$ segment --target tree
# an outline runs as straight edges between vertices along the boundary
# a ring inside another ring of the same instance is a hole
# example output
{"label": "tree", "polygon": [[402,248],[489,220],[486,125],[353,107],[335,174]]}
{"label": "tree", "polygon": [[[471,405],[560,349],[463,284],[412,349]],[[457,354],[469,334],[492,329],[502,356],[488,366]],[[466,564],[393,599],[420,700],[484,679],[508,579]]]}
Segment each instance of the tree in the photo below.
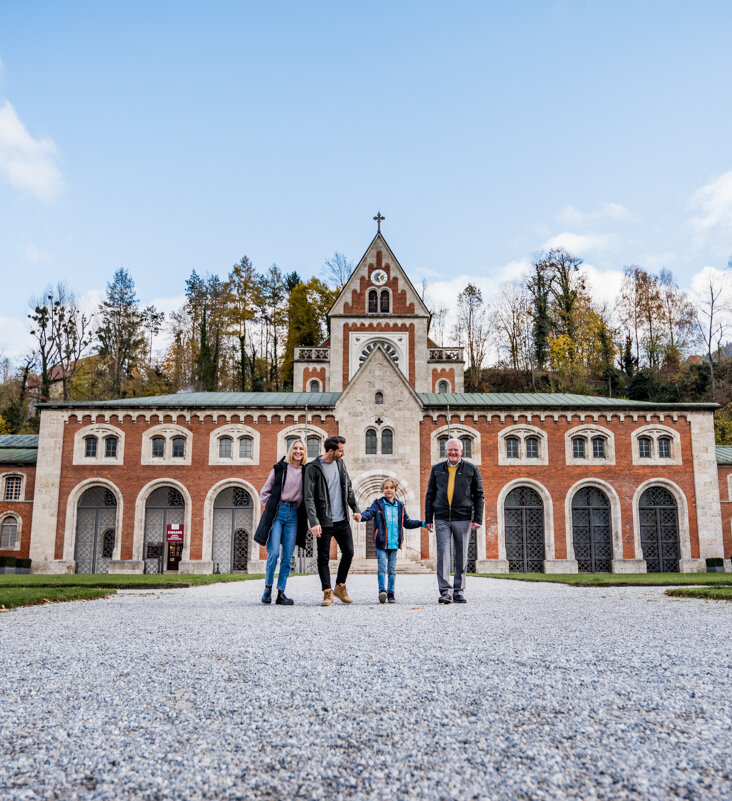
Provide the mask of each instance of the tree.
{"label": "tree", "polygon": [[514,370],[533,370],[531,331],[532,327],[532,298],[525,284],[515,281],[503,285],[499,301],[491,315],[491,326],[496,334],[500,352],[506,352],[508,365]]}
{"label": "tree", "polygon": [[283,383],[292,388],[295,349],[299,347],[315,346],[321,343],[327,332],[327,314],[335,298],[337,293],[316,277],[305,283],[301,283],[294,287],[289,296],[287,310],[288,330],[282,371]]}
{"label": "tree", "polygon": [[730,303],[729,292],[729,274],[726,270],[724,273],[710,269],[706,271],[704,290],[696,309],[696,323],[697,329],[706,347],[708,363],[710,371],[711,393],[711,399],[714,400],[716,391],[715,378],[714,357],[719,350],[723,339],[730,327],[722,315],[729,310]]}
{"label": "tree", "polygon": [[105,299],[99,307],[98,312],[100,323],[97,333],[99,345],[99,355],[108,375],[112,397],[123,397],[126,393],[126,383],[138,361],[146,342],[142,318],[133,280],[125,268],[119,268],[114,274],[112,282],[108,283],[105,292]]}
{"label": "tree", "polygon": [[338,293],[345,285],[354,269],[354,265],[352,261],[346,257],[343,253],[336,251],[333,256],[325,261],[324,265],[326,282]]}
{"label": "tree", "polygon": [[551,331],[551,323],[549,315],[549,277],[541,260],[537,257],[533,264],[533,274],[529,277],[527,284],[532,300],[533,335],[534,355],[539,370],[544,370],[549,354],[549,339]]}
{"label": "tree", "polygon": [[694,334],[695,311],[685,292],[680,290],[670,270],[662,269],[659,278],[659,288],[661,303],[661,315],[666,337],[665,356],[665,364],[679,366],[681,356],[688,346],[690,340]]}
{"label": "tree", "polygon": [[466,347],[470,374],[468,381],[468,390],[477,392],[481,386],[481,373],[487,350],[489,332],[486,311],[480,289],[470,282],[458,296],[456,308],[457,318],[453,333],[456,340]]}
{"label": "tree", "polygon": [[255,367],[254,360],[250,358],[247,348],[251,340],[250,325],[255,318],[260,300],[259,296],[260,288],[259,277],[247,256],[243,256],[239,262],[233,266],[225,283],[225,294],[224,313],[227,333],[236,338],[237,348],[237,383],[240,391],[246,391],[248,382],[253,380]]}

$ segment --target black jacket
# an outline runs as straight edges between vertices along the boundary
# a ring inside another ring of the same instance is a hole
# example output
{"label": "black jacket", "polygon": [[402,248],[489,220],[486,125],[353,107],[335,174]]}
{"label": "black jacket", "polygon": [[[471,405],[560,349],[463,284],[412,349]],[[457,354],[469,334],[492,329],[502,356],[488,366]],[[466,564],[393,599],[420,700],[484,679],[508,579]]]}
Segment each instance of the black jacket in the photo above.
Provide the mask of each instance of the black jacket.
{"label": "black jacket", "polygon": [[[318,458],[308,463],[304,468],[303,503],[309,524],[311,528],[317,525],[325,527],[333,527],[332,513],[328,491],[327,483]],[[349,506],[354,513],[360,513],[344,462],[341,460],[336,462],[340,477],[343,505],[347,518]]]}
{"label": "black jacket", "polygon": [[458,466],[453,494],[452,505],[448,504],[447,497],[448,477],[447,461],[440,462],[432,467],[425,498],[425,521],[431,524],[434,520],[459,521],[471,521],[482,525],[484,498],[481,474],[477,466],[462,459]]}
{"label": "black jacket", "polygon": [[[284,458],[273,466],[275,477],[271,492],[264,509],[254,536],[254,541],[261,545],[266,545],[277,515],[279,504],[287,473],[287,463]],[[307,521],[304,504],[302,502],[298,508],[296,544],[302,548],[306,548]],[[304,467],[302,471],[303,481],[305,472]]]}

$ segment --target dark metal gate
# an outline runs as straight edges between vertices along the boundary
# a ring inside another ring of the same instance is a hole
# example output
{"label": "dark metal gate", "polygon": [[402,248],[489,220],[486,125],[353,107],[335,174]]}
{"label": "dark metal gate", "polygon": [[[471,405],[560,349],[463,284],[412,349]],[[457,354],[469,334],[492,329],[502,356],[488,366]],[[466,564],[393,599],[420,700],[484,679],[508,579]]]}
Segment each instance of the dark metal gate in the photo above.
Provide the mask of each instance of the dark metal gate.
{"label": "dark metal gate", "polygon": [[677,504],[670,492],[662,487],[655,486],[647,489],[641,496],[639,503],[639,511],[641,546],[648,572],[679,572],[680,546],[679,540]]}
{"label": "dark metal gate", "polygon": [[87,489],[80,498],[77,507],[77,516],[75,548],[76,573],[108,573],[114,550],[115,539],[117,504],[114,492],[104,487],[97,486]]}
{"label": "dark metal gate", "polygon": [[[477,559],[477,530],[470,529],[468,533],[468,551],[466,573],[474,573]],[[453,539],[451,537],[450,542],[450,559],[451,571],[453,575],[456,571],[455,549],[454,548]]]}
{"label": "dark metal gate", "polygon": [[163,573],[165,561],[165,542],[166,528],[168,524],[185,524],[185,502],[183,496],[176,488],[163,486],[153,491],[147,499],[145,511],[145,527],[144,532],[143,555],[145,566],[145,573]]}
{"label": "dark metal gate", "polygon": [[583,487],[576,492],[572,500],[572,527],[574,551],[579,572],[612,572],[612,540],[610,503],[605,493],[596,487]]}
{"label": "dark metal gate", "polygon": [[538,493],[529,487],[516,487],[509,493],[504,503],[506,555],[510,572],[543,572],[545,555],[544,532],[544,512],[543,503]]}
{"label": "dark metal gate", "polygon": [[250,533],[253,527],[254,509],[251,495],[245,488],[234,486],[220,490],[214,502],[213,523],[212,559],[215,573],[247,572],[250,540]]}
{"label": "dark metal gate", "polygon": [[296,547],[291,564],[291,570],[295,572],[306,574],[313,574],[317,573],[317,554],[315,542],[315,538],[309,528],[306,535],[306,548]]}

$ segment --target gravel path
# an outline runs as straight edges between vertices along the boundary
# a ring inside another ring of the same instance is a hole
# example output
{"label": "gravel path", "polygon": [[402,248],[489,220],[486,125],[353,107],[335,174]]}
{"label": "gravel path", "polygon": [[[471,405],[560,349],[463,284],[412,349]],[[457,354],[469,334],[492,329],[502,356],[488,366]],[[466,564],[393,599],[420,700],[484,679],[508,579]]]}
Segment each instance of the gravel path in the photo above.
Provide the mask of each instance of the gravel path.
{"label": "gravel path", "polygon": [[260,605],[261,581],[180,590],[132,591],[106,600],[21,609],[0,617],[0,799],[328,799],[610,799],[732,799],[732,696],[731,669],[732,604],[667,598],[656,588],[582,588],[469,578],[467,606],[439,606],[434,577],[399,575],[396,606],[376,604],[376,576],[352,576],[349,586],[355,605],[320,609],[317,578],[292,578],[289,588],[298,605],[291,608]]}

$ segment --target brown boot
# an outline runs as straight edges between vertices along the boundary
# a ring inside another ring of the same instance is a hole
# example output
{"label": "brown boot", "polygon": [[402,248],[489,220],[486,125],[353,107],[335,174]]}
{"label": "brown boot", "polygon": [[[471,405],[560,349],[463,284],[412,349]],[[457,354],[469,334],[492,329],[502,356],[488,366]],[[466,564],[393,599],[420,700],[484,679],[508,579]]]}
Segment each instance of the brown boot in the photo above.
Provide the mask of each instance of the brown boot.
{"label": "brown boot", "polygon": [[325,589],[322,602],[321,601],[321,606],[329,606],[333,604],[333,590],[329,589]]}
{"label": "brown boot", "polygon": [[348,595],[345,583],[340,583],[336,585],[334,592],[335,596],[342,602],[346,604],[352,604],[352,599]]}

